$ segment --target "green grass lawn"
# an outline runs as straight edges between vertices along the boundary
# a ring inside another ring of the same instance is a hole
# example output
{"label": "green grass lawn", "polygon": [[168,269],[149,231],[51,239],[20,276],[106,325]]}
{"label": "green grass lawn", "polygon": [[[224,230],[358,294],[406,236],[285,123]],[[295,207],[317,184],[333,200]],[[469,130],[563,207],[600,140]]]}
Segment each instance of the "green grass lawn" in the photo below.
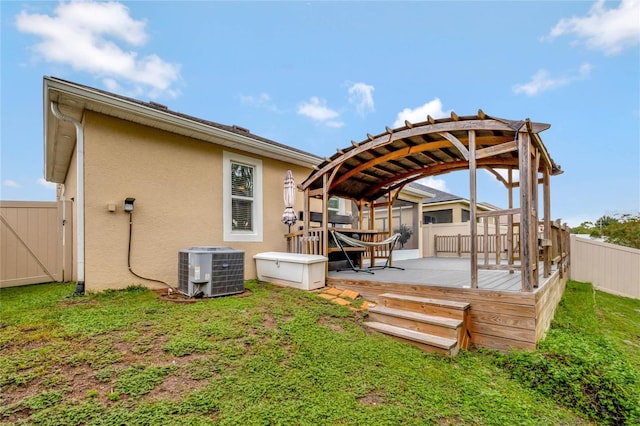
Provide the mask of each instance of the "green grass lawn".
{"label": "green grass lawn", "polygon": [[400,424],[542,425],[640,423],[637,406],[640,393],[640,301],[593,292],[590,285],[570,282],[550,331],[538,351],[507,354],[478,350],[464,351],[453,360],[427,353],[365,329],[363,314],[329,302],[312,293],[248,281],[249,296],[210,299],[191,304],[162,302],[156,294],[138,287],[67,299],[75,284],[50,284],[0,290],[0,421],[5,424],[186,425],[322,424],[359,425]]}

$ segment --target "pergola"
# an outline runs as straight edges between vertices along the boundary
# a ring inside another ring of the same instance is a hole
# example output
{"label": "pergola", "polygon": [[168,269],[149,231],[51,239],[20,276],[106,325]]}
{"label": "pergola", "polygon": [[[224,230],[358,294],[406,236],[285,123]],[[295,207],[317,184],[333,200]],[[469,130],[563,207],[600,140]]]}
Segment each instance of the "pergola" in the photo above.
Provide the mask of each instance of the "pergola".
{"label": "pergola", "polygon": [[[333,196],[352,200],[358,205],[361,228],[364,208],[369,208],[369,229],[373,228],[376,207],[387,207],[391,218],[391,208],[404,186],[421,178],[469,169],[471,257],[471,288],[477,288],[478,269],[497,269],[520,270],[522,274],[522,291],[532,291],[538,284],[538,269],[539,247],[542,252],[545,278],[551,271],[551,257],[550,176],[562,173],[561,169],[552,159],[538,134],[549,128],[549,124],[533,122],[529,120],[511,120],[492,117],[479,110],[476,116],[459,116],[452,112],[449,118],[434,119],[428,116],[426,121],[419,123],[405,122],[405,126],[394,129],[387,127],[385,132],[374,136],[367,133],[367,139],[360,142],[353,142],[319,164],[299,187],[305,194],[304,234],[310,236],[310,198],[321,199],[323,217],[328,218],[328,199]],[[508,242],[509,258],[513,259],[511,239],[514,217],[518,217],[519,239],[519,263],[501,264],[500,260],[490,264],[485,253],[483,261],[479,262],[477,246],[478,235],[477,224],[480,218],[494,217],[499,221],[501,216],[506,216],[509,225]],[[491,212],[477,212],[476,172],[479,168],[486,169],[505,185],[508,192],[508,209]],[[323,220],[319,231],[321,252],[326,255],[328,244],[328,220]],[[542,223],[543,235],[539,237],[539,185],[543,194]],[[514,208],[514,191],[517,187],[519,194],[519,205]]]}

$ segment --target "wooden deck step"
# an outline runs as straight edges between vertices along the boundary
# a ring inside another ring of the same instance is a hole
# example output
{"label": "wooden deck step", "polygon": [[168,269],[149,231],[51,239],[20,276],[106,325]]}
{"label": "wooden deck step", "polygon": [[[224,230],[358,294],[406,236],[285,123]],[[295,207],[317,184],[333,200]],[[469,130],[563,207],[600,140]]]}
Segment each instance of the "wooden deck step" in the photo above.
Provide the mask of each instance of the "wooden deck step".
{"label": "wooden deck step", "polygon": [[369,309],[369,319],[374,322],[379,322],[409,329],[442,337],[458,339],[459,331],[463,324],[463,320],[443,317],[381,306],[377,306]]}
{"label": "wooden deck step", "polygon": [[466,312],[470,308],[470,303],[436,299],[392,293],[384,293],[380,295],[380,305],[390,308],[405,310],[450,318],[465,320]]}
{"label": "wooden deck step", "polygon": [[439,353],[453,357],[457,354],[459,349],[456,339],[447,338],[391,325],[378,322],[365,322],[367,326],[375,330],[393,337],[400,341],[406,342],[415,346],[427,352],[434,352]]}

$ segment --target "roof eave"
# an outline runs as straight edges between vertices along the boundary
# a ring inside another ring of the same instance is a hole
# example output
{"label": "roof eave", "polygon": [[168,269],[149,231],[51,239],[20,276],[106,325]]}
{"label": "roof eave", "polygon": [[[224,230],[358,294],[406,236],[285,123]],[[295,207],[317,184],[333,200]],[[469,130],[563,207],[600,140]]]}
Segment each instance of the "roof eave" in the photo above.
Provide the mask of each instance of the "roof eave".
{"label": "roof eave", "polygon": [[45,180],[61,183],[53,175],[53,167],[52,160],[47,153],[47,145],[53,143],[55,147],[56,141],[50,141],[48,135],[48,129],[51,124],[49,117],[49,111],[51,99],[50,94],[53,90],[73,97],[77,97],[87,101],[95,102],[108,107],[119,109],[128,113],[134,122],[136,117],[146,117],[160,122],[169,124],[188,133],[192,137],[209,142],[211,138],[216,138],[216,142],[222,145],[308,168],[312,168],[320,163],[322,159],[314,155],[282,147],[260,140],[201,123],[160,110],[106,94],[48,77],[44,77],[44,138],[45,160]]}

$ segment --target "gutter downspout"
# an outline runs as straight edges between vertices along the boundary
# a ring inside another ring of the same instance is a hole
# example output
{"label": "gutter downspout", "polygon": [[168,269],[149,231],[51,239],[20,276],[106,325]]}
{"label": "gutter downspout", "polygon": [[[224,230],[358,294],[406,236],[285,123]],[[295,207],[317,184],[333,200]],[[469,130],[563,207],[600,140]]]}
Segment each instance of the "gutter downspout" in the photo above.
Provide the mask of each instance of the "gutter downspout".
{"label": "gutter downspout", "polygon": [[76,160],[77,176],[77,193],[76,198],[78,208],[76,209],[77,217],[76,225],[77,233],[77,260],[78,276],[76,288],[73,295],[84,295],[85,291],[85,229],[84,198],[84,131],[81,123],[74,119],[61,113],[56,102],[51,101],[51,111],[58,119],[72,123],[76,129],[76,152],[77,156]]}

